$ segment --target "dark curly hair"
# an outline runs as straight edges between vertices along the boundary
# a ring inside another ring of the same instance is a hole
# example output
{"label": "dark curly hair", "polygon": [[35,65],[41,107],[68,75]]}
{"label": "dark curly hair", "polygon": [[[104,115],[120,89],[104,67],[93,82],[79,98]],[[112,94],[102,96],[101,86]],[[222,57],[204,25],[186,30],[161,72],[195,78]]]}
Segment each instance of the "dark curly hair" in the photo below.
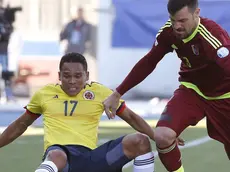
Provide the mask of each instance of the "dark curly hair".
{"label": "dark curly hair", "polygon": [[71,52],[73,53],[68,53],[63,56],[62,57],[59,65],[59,69],[61,72],[62,67],[65,62],[70,63],[68,62],[72,62],[81,63],[82,64],[85,71],[89,70],[88,69],[88,65],[87,62],[85,58],[82,54],[76,53]]}
{"label": "dark curly hair", "polygon": [[169,14],[173,15],[184,7],[186,7],[186,6],[191,10],[189,11],[194,12],[198,6],[198,0],[169,0],[168,3],[167,7],[168,9]]}

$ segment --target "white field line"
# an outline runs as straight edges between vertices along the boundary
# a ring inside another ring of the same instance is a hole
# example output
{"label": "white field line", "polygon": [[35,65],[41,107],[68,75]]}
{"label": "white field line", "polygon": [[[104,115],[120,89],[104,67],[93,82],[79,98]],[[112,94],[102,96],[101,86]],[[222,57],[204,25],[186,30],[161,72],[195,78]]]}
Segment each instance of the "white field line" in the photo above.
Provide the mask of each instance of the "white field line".
{"label": "white field line", "polygon": [[[184,149],[198,146],[206,143],[207,142],[211,141],[212,139],[208,136],[206,136],[204,137],[190,141],[190,142],[185,143],[185,146],[179,146],[180,149]],[[133,165],[133,161],[132,161],[128,163],[122,168],[126,169],[124,168],[128,168]],[[154,155],[154,158],[157,158],[158,157],[158,153],[157,151],[153,151]]]}

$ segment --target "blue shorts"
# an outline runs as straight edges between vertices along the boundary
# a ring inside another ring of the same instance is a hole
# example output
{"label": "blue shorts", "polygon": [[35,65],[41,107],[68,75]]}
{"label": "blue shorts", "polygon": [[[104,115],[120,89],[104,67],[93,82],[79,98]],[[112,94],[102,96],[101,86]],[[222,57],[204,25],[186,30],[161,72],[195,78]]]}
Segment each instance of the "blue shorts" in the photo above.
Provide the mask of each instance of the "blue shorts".
{"label": "blue shorts", "polygon": [[64,145],[66,146],[58,145],[54,145],[49,147],[46,151],[44,155],[44,159],[49,151],[57,149],[62,150],[67,154],[68,159],[68,163],[62,172],[76,172],[80,171],[89,172],[122,172],[122,167],[131,160],[126,157],[121,157],[117,162],[112,165],[109,165],[106,158],[107,154],[108,153],[114,148],[118,145],[121,144],[123,137],[117,138],[119,139],[109,141],[97,148],[93,150],[90,149],[86,147],[78,145]]}

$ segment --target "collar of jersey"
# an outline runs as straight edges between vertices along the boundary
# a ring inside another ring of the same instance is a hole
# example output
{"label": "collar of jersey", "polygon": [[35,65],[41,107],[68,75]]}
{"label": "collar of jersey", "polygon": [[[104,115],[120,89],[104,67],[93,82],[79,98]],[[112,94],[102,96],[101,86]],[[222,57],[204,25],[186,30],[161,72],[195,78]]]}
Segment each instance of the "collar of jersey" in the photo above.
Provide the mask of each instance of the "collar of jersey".
{"label": "collar of jersey", "polygon": [[198,24],[196,28],[192,34],[187,38],[182,40],[185,44],[186,43],[193,39],[196,35],[197,34],[200,23],[200,17],[198,23]]}

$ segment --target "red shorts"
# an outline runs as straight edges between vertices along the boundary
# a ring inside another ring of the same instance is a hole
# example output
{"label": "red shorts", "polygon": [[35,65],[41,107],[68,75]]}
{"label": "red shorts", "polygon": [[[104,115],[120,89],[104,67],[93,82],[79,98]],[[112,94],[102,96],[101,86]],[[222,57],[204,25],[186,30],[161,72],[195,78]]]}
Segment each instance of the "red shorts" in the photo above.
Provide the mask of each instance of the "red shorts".
{"label": "red shorts", "polygon": [[181,85],[174,93],[173,97],[170,100],[164,110],[159,121],[158,122],[157,126],[163,126],[168,127],[174,130],[177,134],[179,136],[184,129],[191,125],[196,125],[202,118],[206,117],[207,123],[207,127],[208,133],[210,137],[221,142],[225,145],[225,149],[228,153],[230,158],[230,99],[212,100],[207,100],[198,95],[196,92]]}

